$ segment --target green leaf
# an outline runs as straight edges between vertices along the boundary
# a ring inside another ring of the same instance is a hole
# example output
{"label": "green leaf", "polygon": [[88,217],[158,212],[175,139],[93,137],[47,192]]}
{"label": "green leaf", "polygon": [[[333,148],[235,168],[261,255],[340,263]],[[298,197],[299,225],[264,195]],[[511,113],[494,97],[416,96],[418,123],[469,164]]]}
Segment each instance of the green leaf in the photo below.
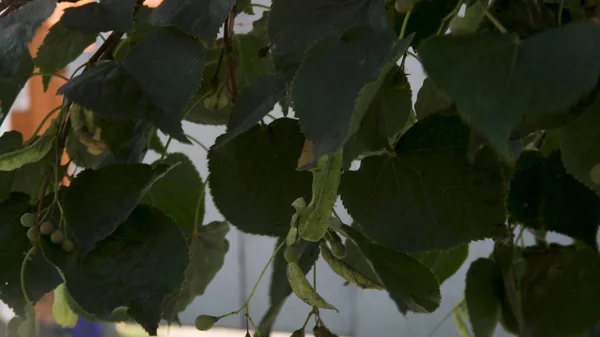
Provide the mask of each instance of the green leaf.
{"label": "green leaf", "polygon": [[561,151],[554,151],[546,159],[539,151],[524,151],[517,162],[510,185],[510,189],[507,200],[507,209],[515,220],[530,228],[537,229],[544,229],[567,235],[586,243],[592,247],[597,247],[596,236],[600,222],[600,198],[593,192],[566,172],[561,160]]}
{"label": "green leaf", "polygon": [[596,286],[600,281],[600,258],[598,253],[587,248],[577,249],[572,246],[565,246],[551,245],[550,249],[534,247],[525,250],[524,255],[527,266],[527,271],[523,279],[522,304],[525,321],[525,330],[528,336],[537,337],[545,336],[549,337],[570,336],[585,333],[600,320],[600,308],[594,304],[600,293],[600,289]]}
{"label": "green leaf", "polygon": [[344,156],[346,159],[355,158],[363,152],[368,152],[377,151],[388,147],[395,141],[395,137],[402,131],[412,111],[412,95],[410,86],[404,73],[399,66],[395,66],[386,75],[377,93],[373,99],[355,134],[350,139],[344,148]]}
{"label": "green leaf", "polygon": [[[18,193],[12,193],[9,198],[0,204],[0,255],[2,262],[0,269],[0,300],[13,309],[18,316],[22,316],[26,313],[22,310],[26,304],[21,288],[20,270],[25,256],[31,247],[31,243],[27,237],[28,228],[21,225],[20,218],[25,212],[31,212],[28,195]],[[31,301],[36,302],[61,283],[61,277],[53,266],[45,260],[40,252],[36,252],[26,264],[25,273],[25,287]]]}
{"label": "green leaf", "polygon": [[47,90],[53,74],[63,69],[82,54],[87,47],[96,41],[97,34],[91,33],[83,33],[65,28],[60,21],[51,27],[46,36],[42,44],[38,49],[35,60],[35,65],[39,68],[40,72],[47,75],[43,77],[44,90]]}
{"label": "green leaf", "polygon": [[453,311],[453,319],[455,323],[457,331],[461,337],[473,337],[469,330],[467,321],[469,320],[468,309],[466,303],[463,299],[460,303]]}
{"label": "green leaf", "polygon": [[362,27],[348,32],[344,36],[323,39],[311,46],[292,84],[292,92],[296,114],[308,139],[313,142],[314,159],[313,166],[322,155],[336,153],[357,129],[361,120],[371,104],[389,71],[398,58],[409,47],[410,39],[398,40],[389,32],[383,33]]}
{"label": "green leaf", "polygon": [[176,165],[173,169],[169,170],[164,176],[154,183],[145,193],[141,202],[152,205],[160,209],[166,214],[171,216],[183,230],[187,237],[191,237],[196,232],[203,221],[205,209],[204,208],[204,194],[205,186],[194,164],[188,157],[181,153],[171,153],[162,160],[157,161],[152,165],[157,167],[162,164],[171,166]]}
{"label": "green leaf", "polygon": [[[516,33],[522,38],[530,36],[537,33],[542,32],[557,25],[556,20],[556,16],[549,7],[544,3],[547,1],[542,2],[535,6],[523,2],[503,1],[493,2],[489,9],[492,15],[508,30]],[[495,25],[486,19],[483,29],[496,30]],[[563,4],[569,1],[567,0]]]}
{"label": "green leaf", "polygon": [[500,270],[492,260],[485,258],[480,258],[472,263],[467,274],[466,283],[465,298],[471,323],[475,337],[492,337],[496,328],[500,314],[500,296],[503,292],[502,278]]}
{"label": "green leaf", "polygon": [[[308,0],[299,2],[294,0],[278,0],[273,3],[269,14],[268,29],[269,38],[272,43],[271,53],[277,70],[291,79],[303,60],[308,48],[316,42],[322,39],[331,43],[339,36],[349,28],[353,26],[370,25],[377,30],[384,31],[388,30],[383,2],[376,0],[352,0],[348,1],[332,0]],[[347,64],[352,60],[346,60]]]}
{"label": "green leaf", "polygon": [[205,226],[200,226],[197,235],[194,236],[190,248],[190,258],[189,263],[185,271],[185,279],[179,291],[170,295],[163,303],[163,317],[170,321],[176,321],[178,313],[182,312],[196,297],[204,294],[207,287],[224,264],[224,258],[229,249],[229,243],[226,239],[226,235],[229,230],[229,225],[225,222],[213,222]]}
{"label": "green leaf", "polygon": [[431,251],[415,254],[414,257],[431,270],[436,276],[440,284],[442,283],[456,273],[463,264],[468,256],[469,247],[466,243],[457,247],[448,250],[438,251]]}
{"label": "green leaf", "polygon": [[255,126],[219,149],[212,148],[208,153],[209,181],[211,193],[216,206],[229,222],[244,232],[264,235],[285,236],[289,229],[290,220],[294,211],[291,205],[293,201],[300,197],[309,198],[311,194],[311,173],[296,171],[296,165],[305,139],[299,129],[297,121],[286,118],[276,120],[267,126]]}
{"label": "green leaf", "polygon": [[299,212],[298,223],[298,228],[299,236],[307,241],[318,242],[326,233],[328,228],[327,221],[332,213],[333,207],[337,198],[339,185],[341,176],[343,153],[340,151],[334,155],[321,157],[318,161],[317,167],[311,171],[313,176],[312,187],[312,197],[310,203]]}
{"label": "green leaf", "polygon": [[406,254],[397,252],[376,244],[371,243],[359,232],[348,226],[344,226],[343,230],[358,246],[362,252],[367,258],[401,313],[405,314],[409,311],[420,313],[429,313],[434,311],[440,306],[441,298],[439,284],[433,273],[416,259]]}
{"label": "green leaf", "polygon": [[18,330],[18,337],[38,337],[38,323],[36,319],[36,313],[34,307],[32,303],[27,303],[24,308],[25,314],[25,318],[20,324]]}
{"label": "green leaf", "polygon": [[[147,44],[151,45],[153,41],[162,41],[166,44],[159,47],[159,51],[151,50],[149,54],[163,56],[168,51],[175,52],[178,58],[176,62],[171,56],[161,67],[151,66],[141,67],[150,60],[144,56],[137,66],[131,66],[132,70],[143,80],[152,75],[152,80],[148,83],[137,81],[121,63],[111,62],[103,63],[92,68],[72,79],[59,89],[59,94],[63,94],[78,104],[98,114],[110,117],[144,119],[153,123],[162,131],[183,142],[189,143],[183,132],[180,120],[180,110],[187,102],[188,84],[192,81],[198,81],[201,74],[201,63],[199,59],[203,54],[202,47],[190,38],[164,31],[158,31]],[[147,49],[145,44],[141,42],[137,51],[128,53],[130,63],[137,57],[139,52]],[[157,97],[150,97],[160,85],[164,85]],[[181,82],[181,86],[177,84],[172,85],[173,78]],[[165,105],[156,106],[160,103]]]}
{"label": "green leaf", "polygon": [[469,130],[457,116],[433,114],[412,126],[400,139],[396,146],[396,156],[381,155],[363,159],[359,171],[347,171],[343,174],[340,189],[342,200],[354,220],[359,223],[365,234],[382,244],[400,251],[413,252],[450,248],[459,244],[488,237],[502,236],[504,232],[504,189],[499,165],[495,155],[486,149],[479,152],[475,162],[471,163],[467,158]]}
{"label": "green leaf", "polygon": [[[147,151],[151,136],[155,129],[150,123],[144,120],[132,121],[131,126],[128,123],[120,124],[128,121],[115,119],[110,124],[103,124],[102,130],[107,130],[103,133],[103,139],[109,146],[113,152],[103,154],[102,159],[95,167],[102,167],[114,163],[123,163],[134,164],[142,162]],[[124,134],[119,136],[120,130],[124,130]]]}
{"label": "green leaf", "polygon": [[[285,302],[292,292],[292,289],[287,279],[286,270],[288,262],[284,259],[284,249],[280,249],[276,255],[273,264],[273,269],[269,292],[270,300],[270,307],[263,317],[258,328],[261,337],[268,337],[272,331],[273,325],[279,313]],[[316,262],[319,256],[319,247],[318,243],[313,243],[301,241],[299,248],[300,252],[298,263],[300,267],[305,274],[309,271]],[[286,239],[283,238],[277,241],[276,248]]]}
{"label": "green leaf", "polygon": [[374,283],[379,284],[383,284],[373,269],[371,265],[368,260],[358,247],[350,238],[345,241],[346,250],[346,254],[343,260],[345,262],[353,269],[356,270]]}
{"label": "green leaf", "polygon": [[54,143],[55,137],[55,133],[49,130],[45,134],[38,138],[30,144],[24,147],[11,152],[0,154],[0,171],[10,171],[18,169],[24,166],[24,165],[34,163],[39,161],[49,153]]}
{"label": "green leaf", "polygon": [[594,176],[593,172],[600,169],[600,151],[597,150],[600,145],[600,113],[600,94],[593,103],[575,121],[565,127],[562,133],[561,143],[562,157],[566,170],[578,180],[594,191],[600,197],[600,178]]}
{"label": "green leaf", "polygon": [[133,28],[133,16],[136,0],[101,0],[97,2],[88,3],[78,7],[66,8],[60,21],[67,29],[80,32],[86,34],[93,34],[101,32],[113,31],[126,32]]}
{"label": "green leaf", "polygon": [[[445,33],[447,25],[450,23],[444,19],[457,7],[463,3],[459,4],[456,0],[429,0],[427,1],[414,1],[414,6],[407,23],[405,33],[407,35],[413,33],[415,34],[411,44],[416,49],[426,37],[437,34],[441,26],[441,33]],[[398,13],[392,4],[387,11],[392,11],[393,23],[396,34],[400,34],[406,15],[405,13]]]}
{"label": "green leaf", "polygon": [[235,2],[235,0],[203,0],[199,1],[195,0],[165,0],[161,4],[154,12],[150,18],[150,22],[155,25],[175,27],[202,40],[207,45],[211,45],[214,41],[219,29],[223,24],[226,18]]}
{"label": "green leaf", "polygon": [[92,249],[98,241],[112,234],[117,228],[129,215],[140,201],[144,192],[151,186],[153,182],[162,177],[169,169],[169,165],[159,165],[154,168],[145,164],[112,164],[96,170],[89,169],[79,173],[66,190],[63,203],[64,215],[67,224],[67,228],[81,250],[86,253]]}
{"label": "green leaf", "polygon": [[227,127],[227,131],[225,135],[219,138],[218,146],[222,146],[242,133],[246,131],[260,121],[270,112],[272,111],[276,103],[283,97],[286,87],[285,83],[282,78],[275,74],[271,74],[260,77],[247,87],[236,100],[235,104],[232,109],[231,114]]}
{"label": "green leaf", "polygon": [[158,136],[157,131],[153,132],[150,141],[149,148],[159,154],[165,153],[166,152],[166,148],[165,147]]}
{"label": "green leaf", "polygon": [[415,105],[415,112],[418,120],[420,120],[431,114],[449,109],[451,107],[452,103],[451,99],[442,91],[438,87],[430,78],[426,78],[423,83],[423,84],[418,93]]}
{"label": "green leaf", "polygon": [[173,221],[159,210],[148,205],[139,205],[112,235],[98,242],[95,249],[83,256],[76,250],[67,254],[59,247],[51,243],[48,237],[42,237],[42,246],[45,256],[60,269],[64,277],[67,290],[74,300],[83,310],[104,320],[109,320],[115,308],[123,306],[128,308],[127,314],[137,321],[151,335],[155,335],[161,315],[161,306],[167,295],[178,290],[184,280],[184,272],[188,264],[188,247],[182,232]]}
{"label": "green leaf", "polygon": [[[592,89],[596,85],[600,71],[600,63],[596,62],[600,57],[600,27],[590,22],[578,22],[545,31],[522,41],[514,34],[500,34],[486,33],[464,36],[444,36],[431,38],[423,43],[419,49],[422,64],[432,80],[456,102],[458,111],[504,155],[508,155],[507,141],[512,130],[523,119],[543,116],[567,110]],[[582,63],[590,66],[579,67]]]}
{"label": "green leaf", "polygon": [[64,283],[62,283],[53,291],[54,299],[52,310],[52,316],[54,319],[54,321],[63,327],[71,328],[75,327],[78,319],[78,315],[73,312],[68,303],[67,300],[66,288]]}
{"label": "green leaf", "polygon": [[[18,95],[27,82],[34,69],[33,61],[27,49],[23,49],[19,58],[16,59],[14,65],[16,67],[13,74],[7,77],[0,76],[0,124],[3,123]],[[0,70],[3,69],[4,63],[1,63]]]}
{"label": "green leaf", "polygon": [[[25,3],[17,10],[3,16],[0,21],[0,47],[0,79],[4,85],[9,85],[12,81],[12,85],[20,83],[25,73],[25,69],[30,69],[30,58],[24,65],[25,54],[29,55],[27,51],[27,45],[33,38],[39,26],[53,13],[56,6],[56,0],[33,0]],[[2,114],[8,113],[11,103],[9,104],[4,102],[5,97],[3,92],[2,99]],[[28,75],[32,72],[27,72],[27,77]]]}
{"label": "green leaf", "polygon": [[[49,170],[54,168],[54,153],[51,151],[43,158],[40,161],[25,165],[19,169],[12,171],[16,173],[12,190],[14,192],[21,192],[29,195],[33,203],[39,199],[40,195],[39,189],[43,182],[45,175]],[[57,175],[59,182],[66,175],[68,166],[59,166]],[[50,181],[46,194],[53,193],[54,189],[54,181]]]}

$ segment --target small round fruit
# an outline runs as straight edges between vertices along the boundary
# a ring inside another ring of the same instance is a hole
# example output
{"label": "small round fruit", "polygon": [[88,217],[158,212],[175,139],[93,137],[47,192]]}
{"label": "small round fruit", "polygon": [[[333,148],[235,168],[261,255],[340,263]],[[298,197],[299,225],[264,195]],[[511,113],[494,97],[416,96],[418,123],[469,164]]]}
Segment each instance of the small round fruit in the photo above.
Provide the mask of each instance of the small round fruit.
{"label": "small round fruit", "polygon": [[229,105],[230,101],[228,95],[224,92],[219,95],[217,103],[217,108],[220,110],[224,109]]}
{"label": "small round fruit", "polygon": [[26,213],[22,215],[20,219],[21,224],[25,227],[31,227],[35,224],[36,220],[36,214],[32,213]]}
{"label": "small round fruit", "polygon": [[209,110],[213,110],[217,107],[219,98],[217,98],[219,97],[215,94],[209,96],[204,99],[204,107]]}
{"label": "small round fruit", "polygon": [[300,252],[298,247],[294,245],[285,248],[284,252],[284,256],[285,260],[289,263],[297,262]]}
{"label": "small round fruit", "polygon": [[46,221],[40,225],[40,230],[42,234],[49,235],[54,231],[55,227],[52,221]]}
{"label": "small round fruit", "polygon": [[64,252],[68,253],[72,251],[74,249],[74,245],[73,241],[67,238],[65,238],[61,245]]}
{"label": "small round fruit", "polygon": [[413,9],[415,2],[414,0],[396,0],[394,6],[397,12],[402,13],[406,13]]}
{"label": "small round fruit", "polygon": [[338,241],[331,243],[331,249],[332,253],[335,257],[339,259],[343,259],[345,257],[346,253],[346,249],[345,245],[341,242],[336,242]]}
{"label": "small round fruit", "polygon": [[305,337],[305,332],[304,328],[300,328],[302,329],[299,329],[293,332],[291,336],[289,337]]}
{"label": "small round fruit", "polygon": [[590,177],[593,183],[600,185],[600,163],[592,167],[592,168],[590,171]]}
{"label": "small round fruit", "polygon": [[32,242],[38,242],[41,234],[39,227],[35,226],[32,227],[31,226],[27,232],[27,235],[28,239]]}
{"label": "small round fruit", "polygon": [[196,318],[195,322],[195,326],[198,330],[202,331],[206,331],[211,329],[213,326],[219,319],[218,317],[207,315],[201,315]]}
{"label": "small round fruit", "polygon": [[64,234],[60,230],[56,230],[51,234],[50,238],[51,242],[55,244],[61,244],[64,242],[65,238]]}

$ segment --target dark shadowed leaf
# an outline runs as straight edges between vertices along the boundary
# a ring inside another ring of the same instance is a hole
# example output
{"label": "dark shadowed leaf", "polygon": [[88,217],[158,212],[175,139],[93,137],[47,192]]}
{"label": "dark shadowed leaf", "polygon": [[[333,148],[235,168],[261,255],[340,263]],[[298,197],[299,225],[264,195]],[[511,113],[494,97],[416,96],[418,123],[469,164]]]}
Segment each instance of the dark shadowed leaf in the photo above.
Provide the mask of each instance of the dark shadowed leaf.
{"label": "dark shadowed leaf", "polygon": [[469,249],[468,245],[464,244],[448,250],[432,251],[415,254],[414,257],[431,270],[436,276],[440,284],[441,284],[457,272],[465,261],[468,255]]}
{"label": "dark shadowed leaf", "polygon": [[[33,61],[27,49],[22,49],[20,57],[15,58],[14,65],[15,69],[13,74],[9,76],[0,76],[0,124],[3,123],[18,95],[27,82],[34,69]],[[5,65],[1,62],[0,70]]]}
{"label": "dark shadowed leaf", "polygon": [[104,320],[109,320],[114,309],[121,306],[129,307],[127,314],[141,324],[150,335],[155,335],[161,315],[163,301],[169,293],[177,291],[184,280],[184,272],[188,263],[188,247],[182,232],[176,224],[159,210],[148,205],[139,205],[112,235],[97,243],[96,248],[82,257],[77,250],[67,254],[59,247],[51,243],[48,237],[42,238],[42,246],[44,253],[63,273],[67,290],[73,299],[83,310]]}
{"label": "dark shadowed leaf", "polygon": [[89,169],[79,173],[66,190],[63,207],[65,219],[69,230],[81,250],[86,253],[92,249],[98,241],[110,235],[125,220],[140,201],[145,190],[149,188],[154,181],[158,179],[169,170],[169,165],[159,165],[155,168],[145,164],[112,164],[96,170]]}
{"label": "dark shadowed leaf", "polygon": [[465,298],[471,323],[475,337],[492,337],[496,328],[500,315],[501,305],[500,301],[503,291],[501,272],[492,259],[480,258],[472,263],[467,273],[466,282]]}
{"label": "dark shadowed leaf", "polygon": [[[21,147],[23,142],[23,138],[21,133],[17,131],[10,131],[3,133],[0,137],[0,154],[7,153],[15,150]],[[1,201],[8,197],[11,193],[16,175],[17,171],[2,171],[0,174],[0,201]]]}
{"label": "dark shadowed leaf", "polygon": [[355,158],[362,153],[367,152],[377,151],[388,147],[395,142],[396,137],[402,130],[406,124],[409,116],[412,112],[412,99],[411,88],[403,71],[400,67],[394,66],[391,71],[387,74],[371,103],[356,132],[348,141],[344,149],[344,158]]}
{"label": "dark shadowed leaf", "polygon": [[[14,310],[16,314],[20,316],[24,315],[23,309],[26,304],[21,288],[20,270],[25,256],[32,246],[26,234],[28,229],[21,224],[20,218],[24,213],[33,211],[30,207],[28,195],[13,192],[8,198],[0,204],[0,256],[2,263],[0,270],[0,300],[5,303]],[[32,301],[36,302],[61,283],[61,278],[54,266],[47,262],[38,250],[27,263],[25,271],[25,286],[29,297]]]}
{"label": "dark shadowed leaf", "polygon": [[600,151],[597,151],[600,147],[600,113],[600,95],[598,95],[594,103],[586,109],[584,113],[580,116],[572,123],[565,127],[562,133],[561,146],[562,160],[568,172],[595,192],[600,198]]}
{"label": "dark shadowed leaf", "polygon": [[[53,12],[56,6],[56,0],[33,0],[25,3],[18,9],[1,18],[0,23],[0,55],[0,80],[9,82],[13,80],[18,83],[17,79],[21,79],[25,72],[22,69],[29,69],[30,59],[25,67],[22,61],[26,52],[28,57],[27,45],[33,38],[38,28]],[[12,103],[4,103],[4,93],[0,98],[2,98],[2,113],[7,113],[9,108]]]}
{"label": "dark shadowed leaf", "polygon": [[441,298],[439,284],[433,273],[416,259],[406,254],[397,252],[376,244],[372,243],[356,230],[348,226],[343,226],[343,231],[357,244],[361,251],[367,258],[391,297],[401,313],[405,314],[409,311],[420,313],[427,313],[435,311],[440,304]]}
{"label": "dark shadowed leaf", "polygon": [[[258,328],[261,337],[265,337],[269,336],[277,317],[285,302],[292,292],[292,288],[290,287],[286,272],[287,262],[284,257],[285,246],[281,248],[277,254],[273,263],[273,269],[270,287],[270,307],[263,317]],[[319,244],[305,241],[301,241],[300,251],[299,255],[298,264],[305,274],[308,273],[319,257]],[[279,239],[275,247],[277,247],[282,243],[284,239]]]}
{"label": "dark shadowed leaf", "polygon": [[47,90],[52,77],[50,75],[65,68],[70,63],[79,57],[85,49],[96,41],[97,34],[93,33],[83,33],[65,28],[60,21],[51,27],[37,52],[35,60],[35,64],[39,69],[42,74],[48,74],[43,79],[44,89]]}
{"label": "dark shadowed leaf", "polygon": [[584,248],[577,249],[572,246],[565,246],[551,245],[550,249],[534,247],[525,250],[524,255],[527,266],[527,270],[523,280],[522,301],[525,335],[535,337],[559,337],[576,335],[584,333],[593,327],[600,319],[600,307],[595,305],[595,301],[600,295],[600,288],[596,286],[600,281],[600,258],[597,252]]}
{"label": "dark shadowed leaf", "polygon": [[311,173],[296,171],[297,160],[301,152],[304,140],[296,120],[284,118],[278,119],[267,126],[255,126],[221,148],[217,149],[213,148],[208,153],[209,180],[210,188],[215,204],[219,210],[232,225],[247,233],[278,236],[285,236],[289,230],[290,220],[294,210],[291,203],[301,196],[308,200],[311,195]]}
{"label": "dark shadowed leaf", "polygon": [[383,1],[373,0],[308,0],[299,2],[294,0],[279,0],[274,2],[269,13],[268,32],[272,44],[271,51],[275,65],[278,71],[287,75],[289,80],[293,76],[302,61],[309,46],[319,40],[337,37],[352,26],[371,25],[377,30],[384,31],[388,29]]}
{"label": "dark shadowed leaf", "polygon": [[219,138],[218,147],[222,146],[242,133],[249,129],[261,120],[268,113],[272,111],[276,103],[283,97],[286,87],[284,80],[278,75],[273,74],[263,76],[257,79],[244,90],[237,99],[232,109],[230,118],[227,127],[227,133],[223,136]]}
{"label": "dark shadowed leaf", "polygon": [[185,279],[179,291],[169,295],[163,304],[163,317],[170,321],[176,321],[178,313],[182,312],[196,297],[202,295],[212,280],[223,265],[225,256],[229,249],[229,243],[225,237],[229,230],[229,225],[225,222],[213,222],[205,226],[200,226],[191,243],[189,263],[185,271]]}
{"label": "dark shadowed leaf", "polygon": [[524,151],[517,162],[511,182],[507,202],[507,209],[515,220],[533,229],[544,229],[567,235],[586,243],[592,247],[597,247],[596,236],[600,222],[600,198],[592,191],[566,172],[561,160],[560,151],[554,151],[546,158],[539,151]]}
{"label": "dark shadowed leaf", "polygon": [[[480,132],[487,137],[503,156],[508,156],[507,140],[513,128],[524,118],[534,118],[567,110],[592,89],[596,85],[600,71],[600,63],[596,62],[600,57],[600,27],[590,22],[583,21],[553,28],[520,41],[515,34],[502,34],[484,33],[471,35],[434,37],[424,42],[418,50],[425,70],[440,88],[456,102],[458,111]],[[580,67],[580,63],[590,66]]]}
{"label": "dark shadowed leaf", "polygon": [[313,142],[314,160],[318,160],[323,155],[332,154],[342,147],[346,140],[358,129],[360,122],[374,99],[386,76],[398,58],[409,47],[410,39],[398,40],[388,31],[379,32],[371,28],[363,27],[349,31],[341,37],[334,37],[321,40],[310,47],[292,84],[292,91],[295,112],[300,120],[303,132]]}
{"label": "dark shadowed leaf", "polygon": [[86,34],[113,31],[126,32],[133,28],[133,14],[136,0],[101,0],[98,2],[91,2],[78,7],[68,8],[65,10],[60,22],[68,29]]}
{"label": "dark shadowed leaf", "polygon": [[235,0],[165,0],[161,4],[154,12],[150,18],[150,22],[155,25],[175,27],[202,40],[206,45],[210,45],[214,42],[216,35],[226,18],[235,2]]}
{"label": "dark shadowed leaf", "polygon": [[469,241],[498,236],[504,234],[504,189],[499,164],[494,154],[488,148],[479,152],[475,162],[471,163],[467,157],[469,130],[457,116],[435,114],[427,117],[410,128],[398,141],[395,156],[382,155],[364,159],[358,171],[348,171],[343,174],[340,189],[341,197],[350,214],[359,224],[364,233],[380,243],[397,250],[411,252],[450,248]]}
{"label": "dark shadowed leaf", "polygon": [[423,83],[423,84],[418,93],[415,105],[415,111],[418,121],[433,113],[443,111],[451,107],[452,103],[451,99],[443,92],[436,85],[430,78],[426,78]]}
{"label": "dark shadowed leaf", "polygon": [[168,171],[164,176],[154,183],[143,196],[142,202],[152,205],[160,209],[166,214],[172,216],[188,237],[192,235],[203,222],[204,214],[204,184],[194,164],[188,157],[181,153],[172,153],[165,157],[163,161],[159,160],[152,165],[157,166],[161,164],[168,165],[177,165],[172,169]]}

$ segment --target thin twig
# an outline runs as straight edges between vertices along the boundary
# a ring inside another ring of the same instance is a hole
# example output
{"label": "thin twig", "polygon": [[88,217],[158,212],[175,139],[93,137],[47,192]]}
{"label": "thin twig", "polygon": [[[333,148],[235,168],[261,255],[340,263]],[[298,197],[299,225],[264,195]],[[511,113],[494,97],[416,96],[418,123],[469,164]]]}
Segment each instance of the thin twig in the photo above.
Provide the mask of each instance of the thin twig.
{"label": "thin twig", "polygon": [[507,33],[507,29],[503,26],[497,18],[496,19],[487,8],[484,8],[483,11],[486,18],[502,33]]}

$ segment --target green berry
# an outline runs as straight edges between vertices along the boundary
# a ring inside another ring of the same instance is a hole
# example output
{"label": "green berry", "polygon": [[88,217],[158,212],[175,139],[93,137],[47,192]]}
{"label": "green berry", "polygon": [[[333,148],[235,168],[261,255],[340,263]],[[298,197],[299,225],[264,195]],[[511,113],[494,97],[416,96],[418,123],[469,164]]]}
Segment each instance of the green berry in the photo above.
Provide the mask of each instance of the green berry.
{"label": "green berry", "polygon": [[289,337],[305,337],[305,332],[304,328],[300,328],[302,329],[299,329],[293,332],[291,336]]}
{"label": "green berry", "polygon": [[25,227],[31,227],[35,224],[36,220],[36,214],[32,213],[26,213],[22,215],[20,219],[21,224]]}
{"label": "green berry", "polygon": [[32,242],[38,242],[41,234],[39,227],[35,226],[32,227],[31,226],[27,232],[27,235],[28,239]]}
{"label": "green berry", "polygon": [[198,330],[203,331],[205,331],[210,330],[219,319],[218,317],[207,315],[201,315],[196,318],[195,322],[195,326]]}
{"label": "green berry", "polygon": [[223,92],[219,95],[217,103],[217,108],[220,110],[224,109],[229,105],[230,101],[228,96],[227,93]]}
{"label": "green berry", "polygon": [[415,2],[414,0],[396,0],[395,2],[395,6],[394,6],[397,12],[402,13],[406,13],[413,9]]}
{"label": "green berry", "polygon": [[61,244],[64,242],[65,238],[64,234],[60,230],[56,230],[51,234],[50,238],[51,242],[55,244]]}
{"label": "green berry", "polygon": [[335,257],[339,259],[343,259],[345,257],[346,253],[346,249],[345,245],[341,242],[340,241],[336,241],[331,244],[331,249],[332,253]]}
{"label": "green berry", "polygon": [[285,248],[284,252],[284,256],[285,260],[289,263],[297,262],[298,258],[299,258],[300,252],[298,247],[294,245]]}
{"label": "green berry", "polygon": [[204,104],[205,108],[209,110],[213,110],[216,108],[217,108],[219,97],[215,94],[209,96],[204,99]]}
{"label": "green berry", "polygon": [[65,238],[61,245],[64,252],[68,253],[72,251],[74,249],[74,245],[73,241],[67,238]]}
{"label": "green berry", "polygon": [[55,228],[54,224],[50,221],[46,221],[40,225],[40,229],[41,233],[45,235],[49,235],[53,232]]}

